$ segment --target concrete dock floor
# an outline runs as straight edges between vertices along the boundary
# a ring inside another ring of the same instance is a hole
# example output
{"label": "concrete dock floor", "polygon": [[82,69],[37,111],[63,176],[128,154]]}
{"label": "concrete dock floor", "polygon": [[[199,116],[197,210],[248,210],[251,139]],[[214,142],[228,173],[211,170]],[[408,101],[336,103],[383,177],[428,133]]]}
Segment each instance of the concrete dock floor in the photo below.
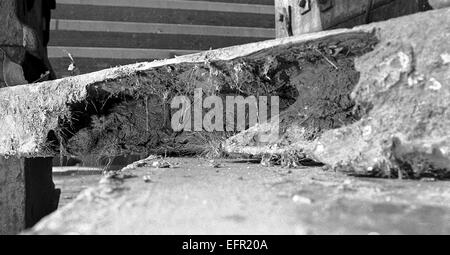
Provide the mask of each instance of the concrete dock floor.
{"label": "concrete dock floor", "polygon": [[[60,209],[40,222],[30,233],[39,234],[364,234],[450,234],[450,183],[446,181],[423,180],[419,181],[390,180],[352,177],[315,167],[304,167],[300,169],[290,169],[278,167],[264,167],[259,164],[244,160],[221,160],[219,168],[215,168],[207,159],[169,158],[168,161],[177,166],[173,168],[157,168],[145,167],[127,171],[116,178],[104,179],[98,174],[85,175],[78,173],[67,175],[55,175],[55,184],[62,189]],[[74,199],[82,189],[81,195]]]}

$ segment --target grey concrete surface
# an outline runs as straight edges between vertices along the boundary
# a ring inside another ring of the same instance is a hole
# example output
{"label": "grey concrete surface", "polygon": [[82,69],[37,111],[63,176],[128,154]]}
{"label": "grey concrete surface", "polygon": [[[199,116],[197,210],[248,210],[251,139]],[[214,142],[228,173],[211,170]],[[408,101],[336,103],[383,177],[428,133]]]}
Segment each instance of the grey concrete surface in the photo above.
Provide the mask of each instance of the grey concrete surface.
{"label": "grey concrete surface", "polygon": [[[450,234],[450,182],[427,179],[420,181],[407,181],[350,177],[334,172],[326,171],[319,167],[306,167],[298,169],[291,169],[276,167],[263,167],[258,164],[228,160],[220,161],[220,167],[216,168],[207,160],[200,159],[170,158],[169,162],[177,167],[171,168],[160,168],[144,167],[124,171],[114,178],[102,178],[100,183],[83,191],[76,199],[43,220],[27,233],[32,234],[364,234]],[[77,185],[73,178],[72,183],[66,187]]]}

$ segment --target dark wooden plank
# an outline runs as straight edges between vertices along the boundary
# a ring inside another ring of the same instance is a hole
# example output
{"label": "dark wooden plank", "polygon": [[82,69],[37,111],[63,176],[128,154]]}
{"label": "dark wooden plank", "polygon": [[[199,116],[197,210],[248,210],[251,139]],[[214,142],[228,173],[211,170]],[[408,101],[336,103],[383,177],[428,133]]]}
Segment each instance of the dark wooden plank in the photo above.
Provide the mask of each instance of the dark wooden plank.
{"label": "dark wooden plank", "polygon": [[53,19],[50,24],[50,30],[69,31],[80,31],[103,32],[136,33],[170,34],[176,34],[181,35],[185,34],[194,35],[230,36],[243,37],[252,37],[273,39],[275,35],[275,29],[271,28],[241,27],[229,27],[221,26],[174,24],[148,23],[127,22],[109,21],[75,20],[69,20]]}
{"label": "dark wooden plank", "polygon": [[189,1],[198,1],[217,2],[228,3],[245,4],[249,4],[268,5],[274,5],[274,0],[186,0]]}
{"label": "dark wooden plank", "polygon": [[220,48],[234,45],[238,45],[253,42],[266,40],[267,38],[226,37],[218,36],[185,35],[169,34],[154,34],[132,33],[100,32],[74,31],[52,31],[51,34],[50,46],[66,46],[89,47],[133,48],[160,49],[196,50],[207,50],[211,48]]}
{"label": "dark wooden plank", "polygon": [[261,14],[273,14],[275,7],[268,5],[233,3],[229,3],[209,1],[203,1],[167,0],[130,0],[126,1],[122,0],[58,0],[58,4],[72,4],[79,5],[102,6],[132,7],[141,8],[171,9],[186,10],[210,11],[223,12],[248,13]]}
{"label": "dark wooden plank", "polygon": [[56,189],[52,179],[52,158],[28,158],[24,160],[25,184],[26,185],[25,192],[25,228],[31,228],[44,217],[52,213],[57,209],[61,191],[60,189]]}
{"label": "dark wooden plank", "polygon": [[180,24],[206,25],[223,26],[252,27],[275,28],[275,15],[263,14],[240,13],[205,11],[166,9],[141,8],[125,7],[99,6],[81,5],[59,4],[51,16],[56,19],[91,20],[115,21],[134,22],[157,23]]}

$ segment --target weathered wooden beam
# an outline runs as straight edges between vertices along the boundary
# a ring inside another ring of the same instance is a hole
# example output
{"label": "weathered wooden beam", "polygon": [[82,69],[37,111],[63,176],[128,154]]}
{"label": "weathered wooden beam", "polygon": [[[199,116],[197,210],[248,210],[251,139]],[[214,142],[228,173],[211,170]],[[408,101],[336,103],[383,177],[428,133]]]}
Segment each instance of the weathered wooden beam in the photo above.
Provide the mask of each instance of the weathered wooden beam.
{"label": "weathered wooden beam", "polygon": [[[429,57],[436,57],[436,61],[440,61],[440,54],[445,57],[446,45],[436,49],[437,42],[444,41],[448,35],[446,24],[448,20],[448,9],[443,9],[349,30],[336,30],[227,48],[165,60],[113,68],[94,73],[43,83],[4,89],[0,91],[0,121],[5,124],[0,127],[0,154],[26,157],[49,156],[60,154],[95,157],[111,157],[130,154],[165,153],[191,154],[205,151],[205,138],[197,133],[175,132],[171,129],[170,99],[179,94],[192,96],[194,88],[203,88],[206,95],[216,94],[253,95],[280,95],[280,108],[283,118],[280,126],[285,135],[280,145],[313,141],[321,137],[324,132],[356,123],[366,116],[367,106],[362,100],[350,96],[358,84],[363,84],[377,75],[368,64],[383,65],[384,58],[395,58],[401,52],[413,60],[421,57],[419,49],[430,49]],[[442,85],[443,79],[426,70],[429,58],[423,57],[423,61],[414,63],[415,72],[422,71],[425,80],[439,80]],[[400,76],[398,66],[379,75]],[[408,28],[399,29],[397,22]],[[430,37],[435,38],[432,45],[428,42]],[[359,57],[367,62],[355,61]],[[426,35],[420,31],[430,31]]]}
{"label": "weathered wooden beam", "polygon": [[[299,74],[302,68],[319,68],[330,74],[330,77],[340,77],[345,80],[339,86],[344,94],[356,83],[352,59],[368,51],[376,41],[370,29],[339,30],[300,37],[274,40],[210,51],[164,60],[118,67],[84,75],[36,84],[3,89],[0,92],[0,121],[5,124],[0,127],[0,155],[16,155],[24,157],[49,156],[60,154],[99,156],[112,156],[155,152],[196,153],[206,149],[203,141],[194,134],[174,132],[170,126],[170,99],[178,94],[191,96],[194,88],[203,88],[205,95],[217,94],[252,95],[279,95],[283,110],[295,101],[297,86],[303,86]],[[352,79],[345,78],[324,57],[330,47],[341,48],[335,56],[338,65],[349,73],[353,73]]]}
{"label": "weathered wooden beam", "polygon": [[25,159],[27,158],[8,157],[0,156],[0,235],[11,234],[16,234],[23,230],[32,226],[45,216],[55,211],[58,205],[60,191],[55,189],[52,179],[52,158],[35,158]]}
{"label": "weathered wooden beam", "polygon": [[[33,1],[11,0],[0,1],[0,88],[30,83],[39,79],[44,80],[52,79],[54,74],[48,61],[46,46],[48,42],[50,11],[53,7],[54,1],[45,1],[39,0]],[[0,234],[14,234],[24,229],[32,226],[43,217],[56,210],[58,199],[58,193],[54,188],[52,177],[52,171],[51,158],[27,158],[15,155],[0,154]],[[0,126],[8,126],[8,120],[2,119]]]}
{"label": "weathered wooden beam", "polygon": [[8,158],[0,157],[0,235],[15,234],[25,229],[25,182],[24,161],[14,157]]}
{"label": "weathered wooden beam", "polygon": [[[399,18],[363,27],[373,28],[378,42],[373,50],[356,59],[356,69],[360,74],[359,81],[347,98],[356,104],[349,111],[355,113],[353,121],[339,123],[329,126],[319,124],[327,119],[336,120],[339,112],[318,116],[315,104],[306,105],[305,110],[292,109],[281,114],[281,123],[287,123],[282,130],[281,136],[274,143],[268,144],[259,143],[253,139],[260,132],[270,129],[269,125],[258,126],[240,134],[228,141],[226,147],[228,151],[256,154],[277,154],[286,165],[292,165],[300,156],[322,162],[338,170],[355,174],[389,177],[410,178],[430,177],[447,178],[450,173],[450,133],[448,127],[450,123],[450,86],[450,45],[446,42],[450,41],[450,9],[448,8]],[[331,106],[324,110],[331,111],[335,106]],[[338,101],[326,99],[332,104]]]}

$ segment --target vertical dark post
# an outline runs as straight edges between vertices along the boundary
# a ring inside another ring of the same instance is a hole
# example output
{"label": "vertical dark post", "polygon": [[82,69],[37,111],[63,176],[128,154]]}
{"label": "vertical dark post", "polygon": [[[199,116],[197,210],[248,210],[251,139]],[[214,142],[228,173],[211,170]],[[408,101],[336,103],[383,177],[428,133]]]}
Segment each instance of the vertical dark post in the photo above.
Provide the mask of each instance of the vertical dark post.
{"label": "vertical dark post", "polygon": [[25,227],[27,228],[31,227],[44,217],[56,210],[59,202],[60,190],[55,188],[52,177],[52,158],[30,158],[25,160],[25,191],[26,196],[25,203]]}
{"label": "vertical dark post", "polygon": [[[0,87],[12,86],[56,78],[47,57],[47,52],[46,48],[49,38],[50,12],[55,6],[55,0],[0,0]],[[58,204],[59,192],[55,190],[52,178],[52,158],[41,158],[29,159],[14,157],[7,157],[0,155],[0,234],[14,234],[33,225],[44,216],[55,210]]]}
{"label": "vertical dark post", "polygon": [[31,227],[44,217],[57,209],[59,200],[60,190],[55,188],[52,178],[52,158],[32,158],[28,159],[22,158],[0,156],[0,235],[11,234],[16,234],[25,229]]}
{"label": "vertical dark post", "polygon": [[16,234],[25,228],[25,185],[24,164],[24,160],[17,158],[0,156],[0,235],[5,235]]}

